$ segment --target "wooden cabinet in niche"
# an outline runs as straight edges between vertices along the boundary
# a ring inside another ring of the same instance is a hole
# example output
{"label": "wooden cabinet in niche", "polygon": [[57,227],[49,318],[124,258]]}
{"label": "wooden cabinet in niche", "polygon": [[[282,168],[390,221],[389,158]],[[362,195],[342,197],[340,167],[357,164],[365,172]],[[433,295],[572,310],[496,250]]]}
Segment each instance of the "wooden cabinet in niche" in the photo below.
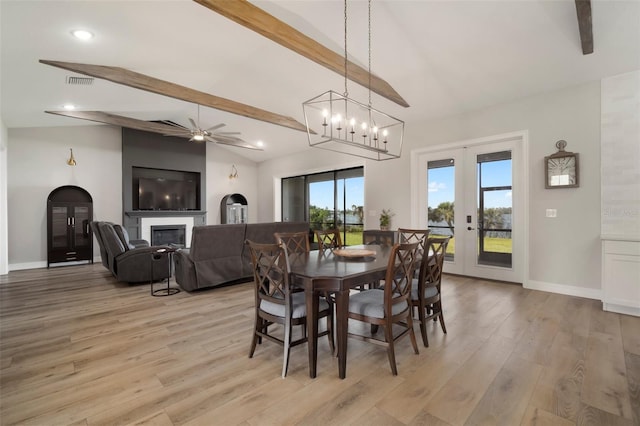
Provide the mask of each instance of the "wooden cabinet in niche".
{"label": "wooden cabinet in niche", "polygon": [[49,195],[47,201],[47,268],[53,263],[65,262],[88,261],[93,263],[93,237],[90,223],[93,219],[92,197],[85,189],[76,186],[66,185],[54,189]]}

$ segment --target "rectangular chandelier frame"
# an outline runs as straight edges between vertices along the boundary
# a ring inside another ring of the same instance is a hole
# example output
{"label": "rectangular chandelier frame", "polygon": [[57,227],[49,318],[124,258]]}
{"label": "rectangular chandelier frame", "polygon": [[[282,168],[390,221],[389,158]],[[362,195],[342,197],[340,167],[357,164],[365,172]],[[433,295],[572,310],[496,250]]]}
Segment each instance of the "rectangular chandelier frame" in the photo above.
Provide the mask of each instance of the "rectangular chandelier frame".
{"label": "rectangular chandelier frame", "polygon": [[382,161],[401,157],[404,132],[404,122],[372,107],[349,98],[334,91],[330,90],[303,103],[303,108],[308,139],[310,146],[361,157],[378,161]]}

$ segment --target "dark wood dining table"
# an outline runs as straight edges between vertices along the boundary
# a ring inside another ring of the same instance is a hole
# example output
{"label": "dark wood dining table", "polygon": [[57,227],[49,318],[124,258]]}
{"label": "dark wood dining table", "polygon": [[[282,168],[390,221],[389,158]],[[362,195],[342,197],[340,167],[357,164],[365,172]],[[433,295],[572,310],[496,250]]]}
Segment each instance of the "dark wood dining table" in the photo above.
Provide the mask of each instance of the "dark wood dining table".
{"label": "dark wood dining table", "polygon": [[384,279],[391,247],[374,245],[350,246],[344,250],[356,249],[354,250],[366,249],[374,252],[372,256],[356,257],[347,257],[334,254],[333,250],[312,251],[306,256],[292,262],[291,269],[295,282],[304,287],[306,296],[309,363],[310,378],[316,378],[317,354],[318,317],[319,299],[320,295],[326,292],[333,293],[335,297],[336,309],[336,325],[337,347],[339,367],[339,378],[344,379],[346,375],[349,294],[351,289],[369,283]]}

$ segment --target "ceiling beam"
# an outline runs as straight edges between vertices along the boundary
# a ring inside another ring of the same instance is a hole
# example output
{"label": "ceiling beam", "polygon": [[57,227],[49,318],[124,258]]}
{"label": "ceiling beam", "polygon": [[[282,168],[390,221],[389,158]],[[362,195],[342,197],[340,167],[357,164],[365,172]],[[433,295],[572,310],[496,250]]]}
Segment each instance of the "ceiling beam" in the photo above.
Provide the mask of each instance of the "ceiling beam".
{"label": "ceiling beam", "polygon": [[[344,56],[333,51],[259,8],[244,0],[193,0],[198,3],[232,20],[241,25],[254,31],[299,54],[343,76],[345,72]],[[391,85],[384,80],[374,75],[370,75],[368,71],[358,65],[348,61],[347,68],[347,78],[367,88],[371,85],[370,90],[404,107],[410,106],[395,90]]]}
{"label": "ceiling beam", "polygon": [[141,120],[131,118],[99,111],[66,111],[44,111],[47,113],[74,118],[107,124],[144,131],[157,133],[169,136],[184,137],[184,130],[177,129],[176,127],[161,123]]}
{"label": "ceiling beam", "polygon": [[45,60],[40,60],[41,63],[97,78],[103,79],[130,87],[154,93],[243,116],[254,119],[306,132],[306,126],[291,117],[278,114],[255,107],[199,91],[190,88],[118,67],[85,64]]}
{"label": "ceiling beam", "polygon": [[576,9],[583,55],[585,55],[593,53],[594,49],[592,26],[592,19],[591,0],[575,0]]}
{"label": "ceiling beam", "polygon": [[[64,116],[123,127],[133,129],[161,134],[165,136],[172,136],[187,139],[191,138],[191,131],[187,128],[180,128],[159,122],[151,122],[99,111],[68,111],[45,111],[46,113]],[[252,145],[238,138],[232,137],[226,137],[222,135],[212,135],[213,142],[236,147],[262,151],[262,149]]]}

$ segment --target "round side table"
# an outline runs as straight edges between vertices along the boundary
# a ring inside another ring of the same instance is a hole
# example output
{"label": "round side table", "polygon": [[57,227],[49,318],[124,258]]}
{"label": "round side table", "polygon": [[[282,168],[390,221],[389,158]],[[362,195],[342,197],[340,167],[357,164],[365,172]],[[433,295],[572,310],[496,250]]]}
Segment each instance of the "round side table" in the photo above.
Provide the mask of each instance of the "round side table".
{"label": "round side table", "polygon": [[[180,288],[170,287],[170,280],[172,275],[172,271],[173,255],[178,249],[171,247],[164,247],[152,252],[151,275],[151,295],[157,297],[164,296],[168,296],[176,294],[180,292]],[[154,262],[158,257],[157,256],[168,256],[168,274],[166,280],[166,287],[160,288],[154,290],[153,271]]]}

